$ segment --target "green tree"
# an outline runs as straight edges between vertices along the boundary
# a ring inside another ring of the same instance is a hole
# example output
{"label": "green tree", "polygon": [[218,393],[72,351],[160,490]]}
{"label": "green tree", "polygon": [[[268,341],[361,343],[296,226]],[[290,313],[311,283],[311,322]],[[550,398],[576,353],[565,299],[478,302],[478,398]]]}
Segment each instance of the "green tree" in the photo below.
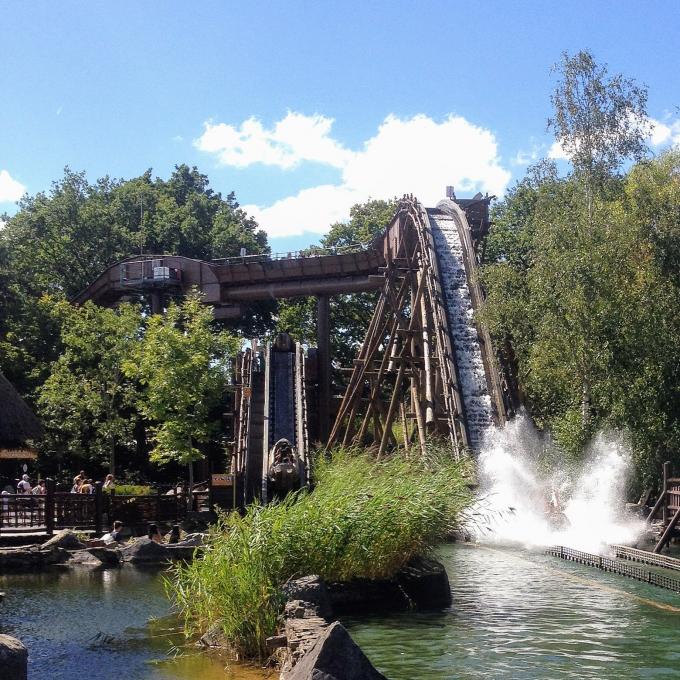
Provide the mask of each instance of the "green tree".
{"label": "green tree", "polygon": [[[250,253],[268,252],[266,235],[240,207],[232,192],[225,197],[210,188],[208,179],[195,168],[179,164],[168,180],[153,178],[150,170],[132,180],[114,180],[106,176],[90,184],[85,175],[66,168],[63,178],[53,184],[50,191],[22,198],[16,215],[5,218],[6,224],[0,233],[0,367],[27,395],[44,380],[47,366],[58,355],[54,317],[43,316],[37,302],[45,294],[70,298],[84,288],[112,263],[135,253],[170,253],[195,258],[210,259],[237,255],[243,246]],[[259,302],[247,310],[248,332],[259,332],[269,324],[274,305]]]}
{"label": "green tree", "polygon": [[139,338],[141,321],[139,308],[125,303],[114,310],[99,307],[89,302],[81,307],[75,307],[66,302],[44,299],[40,304],[49,308],[52,315],[60,321],[63,352],[50,368],[49,376],[38,391],[39,412],[46,427],[45,451],[60,459],[81,455],[91,462],[102,464],[107,462],[110,473],[115,473],[116,447],[128,446],[135,417],[133,409],[135,386],[123,373],[123,365],[130,357]]}
{"label": "green tree", "polygon": [[598,64],[589,50],[582,50],[571,56],[565,52],[560,63],[553,68],[559,73],[560,79],[551,97],[554,113],[547,125],[554,130],[556,139],[568,156],[573,166],[575,174],[583,183],[589,219],[592,218],[593,201],[597,190],[602,188],[626,160],[642,160],[647,151],[646,138],[650,129],[646,108],[647,100],[647,88],[618,73],[609,78],[607,66]]}
{"label": "green tree", "polygon": [[227,333],[213,328],[211,309],[203,305],[197,293],[186,298],[181,304],[171,304],[165,315],[154,315],[149,320],[145,335],[133,358],[125,363],[125,371],[128,376],[139,381],[143,388],[138,401],[138,408],[151,425],[154,447],[151,452],[151,460],[161,464],[173,461],[189,467],[190,490],[193,484],[193,463],[203,457],[196,444],[209,442],[215,434],[218,421],[214,416],[215,407],[219,405],[228,378],[228,363],[238,350],[239,342]]}

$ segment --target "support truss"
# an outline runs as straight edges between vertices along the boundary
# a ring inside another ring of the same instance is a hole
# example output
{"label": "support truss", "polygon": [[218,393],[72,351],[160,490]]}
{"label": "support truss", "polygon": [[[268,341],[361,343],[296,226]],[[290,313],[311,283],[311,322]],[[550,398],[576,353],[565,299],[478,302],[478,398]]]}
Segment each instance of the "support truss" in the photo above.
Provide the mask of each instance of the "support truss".
{"label": "support truss", "polygon": [[407,450],[424,450],[428,435],[437,433],[449,438],[456,457],[468,446],[468,435],[446,311],[428,218],[423,208],[410,196],[400,203],[400,211],[387,232],[384,242],[384,284],[358,356],[351,370],[351,375],[327,446],[376,443],[379,457],[389,448],[402,443]]}

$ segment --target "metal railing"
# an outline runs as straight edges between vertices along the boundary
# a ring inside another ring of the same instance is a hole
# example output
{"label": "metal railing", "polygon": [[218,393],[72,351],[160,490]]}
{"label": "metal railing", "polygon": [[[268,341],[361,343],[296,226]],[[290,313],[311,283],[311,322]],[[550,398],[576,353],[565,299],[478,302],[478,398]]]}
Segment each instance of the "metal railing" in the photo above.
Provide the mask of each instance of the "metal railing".
{"label": "metal railing", "polygon": [[610,558],[584,552],[561,546],[554,546],[546,549],[546,554],[558,557],[562,559],[575,562],[609,572],[625,576],[633,579],[680,593],[680,580],[638,566],[625,564]]}
{"label": "metal railing", "polygon": [[680,571],[680,559],[661,555],[644,550],[623,546],[616,545],[611,547],[615,550],[616,557],[676,571]]}
{"label": "metal railing", "polygon": [[373,243],[352,243],[342,246],[332,247],[326,248],[314,246],[299,250],[293,251],[235,256],[224,258],[218,258],[211,260],[212,263],[224,265],[242,264],[250,262],[259,262],[273,260],[279,260],[305,258],[311,258],[332,255],[338,255],[356,253],[369,251],[372,247]]}

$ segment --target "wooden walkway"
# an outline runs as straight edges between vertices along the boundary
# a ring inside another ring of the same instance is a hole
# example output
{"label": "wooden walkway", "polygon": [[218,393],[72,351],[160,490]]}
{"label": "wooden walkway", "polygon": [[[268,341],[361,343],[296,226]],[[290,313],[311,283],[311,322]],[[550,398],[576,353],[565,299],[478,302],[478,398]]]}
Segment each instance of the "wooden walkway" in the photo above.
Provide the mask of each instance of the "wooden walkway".
{"label": "wooden walkway", "polygon": [[[554,556],[564,560],[571,561],[608,572],[621,575],[675,592],[680,594],[680,580],[655,571],[631,564],[627,564],[624,560],[619,560],[588,553],[561,546],[554,546],[546,549],[546,554]],[[646,553],[636,549],[635,553]],[[638,561],[641,561],[642,556],[638,556]],[[632,558],[628,557],[624,559],[628,561]],[[653,557],[659,556],[647,553]]]}

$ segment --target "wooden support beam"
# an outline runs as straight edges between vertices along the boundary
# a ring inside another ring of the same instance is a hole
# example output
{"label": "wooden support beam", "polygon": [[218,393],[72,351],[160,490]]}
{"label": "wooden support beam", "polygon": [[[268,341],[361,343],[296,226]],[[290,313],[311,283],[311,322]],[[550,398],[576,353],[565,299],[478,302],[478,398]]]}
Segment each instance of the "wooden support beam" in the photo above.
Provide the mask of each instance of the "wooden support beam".
{"label": "wooden support beam", "polygon": [[318,434],[321,441],[326,441],[330,428],[331,377],[330,336],[330,301],[328,296],[318,296],[317,301],[317,345],[318,367],[319,396],[318,405]]}
{"label": "wooden support beam", "polygon": [[654,549],[653,552],[659,554],[665,545],[670,539],[673,533],[674,528],[680,519],[680,509],[678,509],[674,515]]}

